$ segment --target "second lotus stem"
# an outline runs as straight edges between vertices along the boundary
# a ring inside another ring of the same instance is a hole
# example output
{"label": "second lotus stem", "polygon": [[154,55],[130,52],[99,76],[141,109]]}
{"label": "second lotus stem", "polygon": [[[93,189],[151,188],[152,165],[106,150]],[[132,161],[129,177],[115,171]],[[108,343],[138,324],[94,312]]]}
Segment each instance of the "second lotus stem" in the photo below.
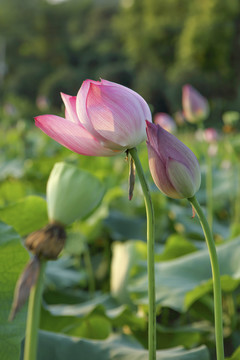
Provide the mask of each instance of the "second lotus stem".
{"label": "second lotus stem", "polygon": [[154,250],[155,230],[155,226],[154,211],[150,193],[140,161],[137,152],[136,148],[128,150],[134,161],[144,196],[145,205],[146,209],[147,221],[147,256],[148,278],[148,287],[149,309],[148,340],[149,356],[149,360],[156,360],[156,315],[155,292],[155,275]]}

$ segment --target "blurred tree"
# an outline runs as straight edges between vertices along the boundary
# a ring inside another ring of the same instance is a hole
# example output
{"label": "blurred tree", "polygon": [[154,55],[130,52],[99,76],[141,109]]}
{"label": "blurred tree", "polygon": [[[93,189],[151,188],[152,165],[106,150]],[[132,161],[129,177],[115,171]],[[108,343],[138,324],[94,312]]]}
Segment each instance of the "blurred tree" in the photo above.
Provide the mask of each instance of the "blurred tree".
{"label": "blurred tree", "polygon": [[[173,112],[181,106],[181,88],[184,83],[190,82],[206,95],[212,98],[223,97],[232,99],[238,93],[240,78],[239,64],[240,56],[240,1],[212,0],[137,0],[121,0],[122,7],[116,18],[115,25],[121,37],[124,49],[135,71],[139,74],[138,83],[140,82],[141,72],[146,73],[146,68],[151,69],[150,73],[155,73],[159,80],[159,90],[153,80],[152,92],[148,100],[152,102],[155,109],[159,109],[159,105],[156,101],[156,96],[159,96],[161,108],[170,108]],[[169,103],[162,103],[162,88],[169,99]],[[142,82],[141,88],[145,88],[145,82]],[[221,106],[225,106],[224,101]]]}
{"label": "blurred tree", "polygon": [[166,98],[168,84],[167,80],[169,68],[175,63],[175,58],[176,44],[188,11],[189,1],[185,0],[123,0],[121,9],[115,19],[115,26],[121,38],[124,49],[134,70],[137,75],[135,82],[136,89],[141,93],[146,96],[146,99],[153,105],[153,111],[170,111],[169,105]]}
{"label": "blurred tree", "polygon": [[140,0],[136,1],[132,0],[125,0],[119,14],[116,18],[116,26],[122,36],[122,40],[127,53],[134,64],[143,66],[147,64],[166,71],[170,65],[174,62],[175,56],[175,45],[183,26],[189,6],[189,1],[185,0]]}
{"label": "blurred tree", "polygon": [[[0,32],[6,41],[7,47],[6,58],[8,66],[8,71],[4,85],[4,93],[14,92],[20,96],[25,96],[35,101],[37,95],[45,93],[49,98],[51,105],[56,106],[61,105],[60,91],[76,93],[83,80],[88,77],[97,79],[102,76],[102,72],[117,81],[122,82],[120,77],[124,76],[127,82],[129,70],[124,68],[124,60],[118,45],[118,42],[110,30],[112,17],[116,12],[117,8],[115,2],[108,4],[104,2],[97,2],[90,0],[77,1],[71,0],[56,4],[52,4],[44,0],[23,0],[19,9],[19,0],[4,1],[4,11],[0,13]],[[113,64],[112,68],[107,64]]]}
{"label": "blurred tree", "polygon": [[240,70],[239,66],[240,56],[240,1],[210,0],[117,0],[113,1],[101,0],[69,0],[53,4],[45,0],[0,0],[0,53],[0,83],[1,97],[6,99],[14,95],[34,103],[39,95],[47,96],[51,106],[61,107],[60,91],[75,94],[85,78],[99,79],[100,77],[117,82],[135,89],[150,103],[154,112],[164,111],[173,112],[181,108],[181,86],[188,81],[206,96],[210,97],[217,116],[223,111],[227,110],[231,99],[231,105],[236,110],[240,110],[239,96],[240,92]]}
{"label": "blurred tree", "polygon": [[235,60],[237,54],[239,59],[240,44],[235,41],[237,32],[237,23],[240,17],[240,5],[239,1],[212,0],[202,0],[200,1],[192,1],[189,10],[189,14],[185,22],[177,44],[176,59],[172,76],[176,76],[183,79],[187,77],[189,80],[189,74],[193,77],[195,81],[201,84],[201,86],[206,88],[209,95],[212,94],[227,97],[236,89],[236,82],[239,82],[239,75],[238,65]]}

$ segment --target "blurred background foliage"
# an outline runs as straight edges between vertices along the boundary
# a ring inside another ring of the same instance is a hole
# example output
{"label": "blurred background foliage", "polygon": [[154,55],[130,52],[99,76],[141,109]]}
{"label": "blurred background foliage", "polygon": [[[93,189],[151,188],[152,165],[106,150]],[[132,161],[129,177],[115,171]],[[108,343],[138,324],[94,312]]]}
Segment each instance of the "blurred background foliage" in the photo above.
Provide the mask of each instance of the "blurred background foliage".
{"label": "blurred background foliage", "polygon": [[217,125],[223,112],[229,110],[240,110],[240,72],[239,68],[240,54],[240,2],[220,0],[117,0],[112,1],[102,0],[68,0],[60,2],[41,0],[1,0],[0,23],[0,98],[7,112],[14,111],[15,107],[25,116],[30,118],[49,107],[60,110],[61,100],[59,95],[60,91],[75,95],[84,79],[89,78],[95,79],[104,78],[131,87],[140,93],[151,105],[154,113],[159,111],[173,113],[181,108],[181,86],[189,82],[211,101],[212,112],[211,121]]}

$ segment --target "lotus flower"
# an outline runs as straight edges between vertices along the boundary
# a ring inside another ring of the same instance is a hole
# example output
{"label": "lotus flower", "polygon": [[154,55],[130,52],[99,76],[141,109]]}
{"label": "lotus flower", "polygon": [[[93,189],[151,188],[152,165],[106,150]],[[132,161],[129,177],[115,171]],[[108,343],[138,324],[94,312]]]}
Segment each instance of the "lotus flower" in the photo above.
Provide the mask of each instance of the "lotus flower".
{"label": "lotus flower", "polygon": [[65,106],[65,118],[54,115],[43,115],[35,117],[35,124],[49,136],[67,148],[79,154],[91,156],[112,156],[136,146],[146,139],[145,120],[151,121],[151,112],[146,102],[140,95],[128,88],[112,82],[104,80],[99,81],[85,80],[76,96],[70,96],[62,93],[61,95]]}
{"label": "lotus flower", "polygon": [[147,123],[147,137],[148,139],[147,144],[150,170],[154,181],[157,187],[166,195],[172,198],[191,198],[196,193],[200,186],[201,178],[200,168],[197,159],[191,150],[173,135],[166,131],[158,125],[148,122]]}
{"label": "lotus flower", "polygon": [[207,99],[202,96],[198,91],[191,86],[191,85],[188,84],[183,86],[183,93],[182,100],[183,112],[186,119],[188,121],[192,123],[196,123],[205,120],[209,114],[209,107]]}
{"label": "lotus flower", "polygon": [[177,128],[176,125],[176,124],[172,117],[166,113],[156,113],[154,117],[154,123],[159,125],[165,130],[171,133],[175,133]]}

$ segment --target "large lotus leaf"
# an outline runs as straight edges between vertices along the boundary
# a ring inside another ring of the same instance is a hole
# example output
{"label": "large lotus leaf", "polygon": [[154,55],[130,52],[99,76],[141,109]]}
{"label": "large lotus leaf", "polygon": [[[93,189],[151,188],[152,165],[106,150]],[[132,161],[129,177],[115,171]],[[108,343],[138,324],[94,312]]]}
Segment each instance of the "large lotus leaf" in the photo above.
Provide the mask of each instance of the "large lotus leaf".
{"label": "large lotus leaf", "polygon": [[81,323],[76,326],[73,328],[69,328],[64,332],[67,334],[74,336],[86,338],[91,339],[106,339],[110,334],[112,330],[112,328],[110,322],[104,317],[97,315],[93,315],[87,318],[83,319],[82,319]]}
{"label": "large lotus leaf", "polygon": [[40,329],[50,331],[57,333],[61,333],[66,334],[72,336],[82,337],[90,339],[103,339],[107,338],[110,334],[112,330],[112,326],[110,321],[106,317],[100,313],[92,313],[84,317],[70,316],[59,316],[53,315],[48,311],[42,308],[41,317]]}
{"label": "large lotus leaf", "polygon": [[[178,311],[182,311],[186,310],[186,306],[193,302],[188,298],[188,303],[185,304],[186,295],[193,290],[198,291],[197,287],[207,287],[203,293],[211,291],[211,285],[209,285],[209,280],[212,276],[208,250],[202,250],[167,262],[157,263],[155,268],[156,272],[156,297],[157,303],[174,309]],[[217,250],[222,278],[223,291],[229,291],[235,288],[240,278],[240,237],[217,247]],[[148,282],[147,275],[147,264],[141,261],[139,265],[139,273],[131,278],[128,285],[128,290],[136,303],[141,304],[148,304],[147,287]],[[228,283],[231,278],[231,284]],[[197,295],[193,293],[193,296]]]}
{"label": "large lotus leaf", "polygon": [[113,301],[108,294],[105,294],[95,293],[95,295],[91,300],[83,302],[80,304],[67,305],[63,304],[49,305],[46,308],[50,311],[52,315],[59,316],[75,316],[82,317],[87,314],[92,313],[95,309],[96,307],[104,309],[111,309],[115,307],[116,307],[116,302]]}
{"label": "large lotus leaf", "polygon": [[111,232],[112,239],[119,241],[129,239],[135,239],[146,240],[146,222],[144,218],[138,218],[124,215],[122,212],[112,210],[109,215],[104,222],[108,228]]}
{"label": "large lotus leaf", "polygon": [[15,231],[15,230],[6,224],[0,222],[0,305],[0,360],[15,360],[19,358],[21,342],[24,336],[25,329],[26,307],[20,311],[20,312],[12,322],[8,322],[8,318],[13,300],[14,289],[18,278],[29,258],[28,253],[21,244],[19,235]]}
{"label": "large lotus leaf", "polygon": [[0,219],[9,225],[10,225],[22,236],[28,235],[30,233],[41,228],[47,224],[48,220],[46,202],[43,198],[36,196],[29,196],[10,205],[4,208],[0,208]]}
{"label": "large lotus leaf", "polygon": [[155,257],[156,261],[166,261],[174,259],[193,252],[197,251],[197,247],[189,240],[186,239],[186,238],[179,234],[173,234],[167,239],[163,252]]}
{"label": "large lotus leaf", "polygon": [[164,326],[158,323],[157,326],[157,347],[164,349],[173,347],[181,345],[187,348],[190,348],[197,344],[201,343],[203,338],[207,334],[212,333],[213,329],[212,325],[208,322],[202,321],[201,322],[189,324],[190,325],[180,325]]}
{"label": "large lotus leaf", "polygon": [[88,301],[83,302],[79,304],[59,305],[45,305],[45,307],[42,311],[41,322],[41,329],[57,332],[66,332],[67,327],[71,326],[73,329],[80,326],[82,322],[92,317],[100,317],[110,323],[115,327],[119,327],[127,324],[131,327],[142,329],[145,327],[145,318],[136,314],[125,305],[119,305],[116,300],[105,294],[103,295],[96,293],[94,298]]}
{"label": "large lotus leaf", "polygon": [[192,218],[192,211],[191,207],[187,202],[186,205],[188,205],[184,207],[183,204],[174,202],[170,202],[169,205],[169,215],[172,220],[175,229],[177,233],[183,234],[187,234],[191,236],[195,239],[203,239],[203,235],[202,231],[201,226],[197,217]]}
{"label": "large lotus leaf", "polygon": [[[174,227],[177,233],[186,234],[194,239],[200,239],[204,240],[204,236],[202,230],[198,217],[196,215],[193,219],[192,214],[192,210],[189,204],[185,207],[181,206],[184,204],[169,203],[169,214],[173,221]],[[224,239],[229,237],[229,231],[228,227],[224,226],[221,222],[214,219],[213,229],[215,234]],[[204,195],[202,200],[198,191],[198,199],[202,201],[199,202],[204,203],[205,201],[205,189],[203,192]],[[219,201],[220,197],[219,194],[215,202]]]}
{"label": "large lotus leaf", "polygon": [[236,351],[235,351],[231,357],[226,358],[226,360],[239,360],[240,358],[240,347],[238,347]]}
{"label": "large lotus leaf", "polygon": [[80,283],[84,285],[86,284],[86,273],[85,269],[76,269],[73,258],[65,256],[53,261],[48,261],[46,269],[46,284],[48,288],[55,289],[63,289],[78,286]]}
{"label": "large lotus leaf", "polygon": [[[194,302],[203,296],[207,293],[212,291],[213,287],[213,283],[212,279],[209,279],[209,280],[201,284],[189,292],[187,294],[185,300],[185,307],[187,308],[191,306]],[[240,278],[236,279],[228,275],[222,275],[221,278],[221,287],[223,291],[228,292],[233,292],[238,286],[240,282]]]}
{"label": "large lotus leaf", "polygon": [[10,203],[15,202],[19,199],[23,198],[26,194],[27,191],[29,191],[29,183],[26,183],[19,179],[11,178],[7,178],[6,180],[1,182],[0,191],[0,207],[5,206]]}
{"label": "large lotus leaf", "polygon": [[[140,344],[130,337],[117,335],[111,336],[106,341],[81,339],[74,337],[74,338],[62,335],[41,331],[39,337],[38,360],[50,360],[54,359],[63,360],[69,359],[74,360],[84,360],[88,359],[95,360],[148,360],[148,351],[142,348]],[[204,345],[198,348],[190,350],[186,350],[181,347],[165,350],[157,351],[157,360],[209,360],[209,356],[208,351]]]}

